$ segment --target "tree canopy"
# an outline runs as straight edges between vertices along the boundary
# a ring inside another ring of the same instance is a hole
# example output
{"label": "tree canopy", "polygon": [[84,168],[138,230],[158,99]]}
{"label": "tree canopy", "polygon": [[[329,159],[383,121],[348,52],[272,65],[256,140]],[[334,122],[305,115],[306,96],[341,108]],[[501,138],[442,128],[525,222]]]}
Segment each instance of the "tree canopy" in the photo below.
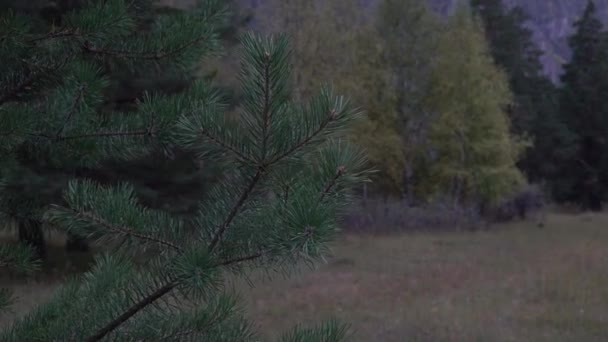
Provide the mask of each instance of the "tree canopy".
{"label": "tree canopy", "polygon": [[[135,34],[140,14],[137,1],[111,0],[92,3],[64,14],[60,24],[43,33],[31,27],[28,14],[10,12],[2,14],[0,32],[2,47],[0,98],[3,182],[17,182],[22,158],[43,157],[47,165],[73,168],[94,166],[106,158],[129,161],[155,149],[169,153],[176,146],[192,152],[200,161],[221,165],[224,172],[199,204],[195,217],[189,221],[162,210],[145,207],[138,200],[132,183],[102,184],[87,177],[67,178],[63,202],[36,208],[41,221],[69,233],[82,236],[103,247],[90,271],[67,281],[50,300],[18,320],[0,334],[0,341],[74,340],[83,341],[189,340],[228,341],[257,339],[250,323],[244,319],[236,296],[228,287],[230,273],[241,277],[251,271],[287,271],[301,261],[311,263],[327,253],[327,244],[337,232],[338,221],[352,197],[352,189],[367,178],[366,156],[344,139],[361,113],[325,85],[305,104],[292,100],[290,47],[285,36],[243,35],[239,79],[244,96],[236,118],[228,116],[226,100],[208,79],[197,79],[186,92],[172,94],[146,93],[129,115],[104,106],[104,96],[112,69],[125,67],[136,71],[151,65],[160,70],[188,70],[219,48],[219,30],[227,13],[222,1],[202,1],[198,10],[176,13],[170,18],[157,16],[147,34]],[[317,328],[296,327],[282,337],[284,341],[337,341],[345,338],[345,327],[332,321]],[[31,258],[19,247],[0,250],[0,264],[26,269]],[[10,192],[2,192],[3,200],[11,201]],[[6,292],[2,292],[2,304],[8,303]],[[36,199],[36,187],[27,196]]]}

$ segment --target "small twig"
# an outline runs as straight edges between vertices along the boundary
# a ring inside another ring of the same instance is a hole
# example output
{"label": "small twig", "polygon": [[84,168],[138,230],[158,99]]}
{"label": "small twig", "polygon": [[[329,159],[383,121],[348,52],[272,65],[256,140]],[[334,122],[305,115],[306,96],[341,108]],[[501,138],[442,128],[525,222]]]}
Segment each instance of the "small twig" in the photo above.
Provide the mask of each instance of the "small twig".
{"label": "small twig", "polygon": [[89,41],[85,41],[82,46],[84,51],[90,53],[102,55],[106,55],[118,58],[125,59],[155,60],[159,60],[171,57],[178,54],[196,44],[208,38],[205,36],[200,36],[193,40],[184,44],[183,45],[172,50],[165,51],[161,50],[153,53],[147,52],[136,52],[124,50],[119,50],[103,49],[94,47]]}
{"label": "small twig", "polygon": [[203,128],[200,131],[203,136],[210,140],[215,144],[235,154],[235,155],[243,160],[253,164],[257,163],[254,160],[249,157],[245,155],[234,147],[224,142],[210,133],[209,131]]}
{"label": "small twig", "polygon": [[342,165],[337,168],[335,176],[334,176],[330,182],[321,193],[320,200],[319,202],[323,200],[325,196],[329,193],[336,184],[340,177],[342,177],[346,171],[346,166]]}
{"label": "small twig", "polygon": [[311,134],[298,143],[294,145],[294,146],[283,153],[275,157],[265,165],[269,166],[276,163],[285,158],[306,145],[326,128],[326,126],[336,118],[335,110],[332,110],[329,115],[327,119],[323,121],[317,129]]}
{"label": "small twig", "polygon": [[269,252],[267,251],[262,251],[264,252],[260,252],[250,255],[227,260],[220,263],[216,265],[217,267],[222,266],[228,266],[247,261],[251,261],[259,258],[263,256]]}
{"label": "small twig", "polygon": [[105,132],[85,134],[70,136],[65,136],[59,137],[55,140],[62,141],[79,139],[96,138],[102,138],[128,136],[142,136],[151,134],[150,130],[143,130],[139,131],[119,132]]}
{"label": "small twig", "polygon": [[264,103],[262,111],[262,143],[260,160],[263,161],[266,157],[270,126],[271,122],[270,103],[270,69],[271,63],[270,54],[267,52],[265,52],[264,61],[265,61],[264,70]]}
{"label": "small twig", "polygon": [[143,309],[157,300],[173,290],[179,284],[175,281],[171,281],[159,288],[154,292],[132,306],[122,314],[88,338],[84,341],[91,342],[98,341],[100,340],[113,331],[129,319]]}
{"label": "small twig", "polygon": [[250,181],[248,185],[232,208],[228,215],[226,219],[218,229],[208,247],[209,252],[213,251],[223,236],[225,232],[249,196],[252,192],[258,182],[261,178],[263,174],[263,169],[260,168],[255,174]]}
{"label": "small twig", "polygon": [[69,110],[63,123],[56,133],[56,137],[59,138],[62,133],[74,114],[75,113],[78,106],[81,102],[85,89],[85,85],[80,85],[74,100]]}
{"label": "small twig", "polygon": [[87,220],[91,221],[95,224],[100,226],[110,232],[123,234],[129,236],[129,235],[139,239],[156,243],[160,245],[168,247],[175,250],[179,252],[183,252],[183,249],[178,246],[174,243],[166,240],[161,239],[157,237],[135,232],[131,229],[127,227],[116,226],[89,212],[85,212],[72,209],[67,209],[77,216],[81,217]]}
{"label": "small twig", "polygon": [[72,30],[66,29],[66,30],[54,32],[51,32],[43,36],[38,37],[28,40],[28,43],[34,43],[34,44],[41,41],[59,38],[64,38],[71,37],[80,36],[77,32]]}

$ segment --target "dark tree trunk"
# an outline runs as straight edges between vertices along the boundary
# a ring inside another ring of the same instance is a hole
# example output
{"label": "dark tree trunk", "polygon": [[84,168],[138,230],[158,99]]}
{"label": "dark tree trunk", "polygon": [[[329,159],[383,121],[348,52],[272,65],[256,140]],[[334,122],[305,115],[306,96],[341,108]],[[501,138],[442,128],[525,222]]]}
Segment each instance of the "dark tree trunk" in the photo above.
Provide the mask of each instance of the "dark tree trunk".
{"label": "dark tree trunk", "polygon": [[32,219],[21,219],[18,223],[18,228],[19,240],[23,243],[28,245],[33,248],[35,253],[37,257],[41,259],[45,259],[47,255],[46,244],[40,221]]}

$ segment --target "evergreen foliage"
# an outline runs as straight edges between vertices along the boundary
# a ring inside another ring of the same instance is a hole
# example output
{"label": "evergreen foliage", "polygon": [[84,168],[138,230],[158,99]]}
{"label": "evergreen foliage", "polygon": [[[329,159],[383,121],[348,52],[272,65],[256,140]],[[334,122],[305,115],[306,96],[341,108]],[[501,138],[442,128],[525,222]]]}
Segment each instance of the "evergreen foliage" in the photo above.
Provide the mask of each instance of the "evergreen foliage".
{"label": "evergreen foliage", "polygon": [[[154,18],[147,32],[138,32],[138,23],[144,16],[145,3],[111,0],[92,3],[64,14],[60,23],[44,34],[33,28],[27,13],[3,12],[0,23],[2,54],[0,93],[2,172],[5,189],[24,180],[27,162],[42,163],[47,169],[78,170],[94,168],[107,159],[126,162],[158,150],[170,155],[175,147],[190,151],[199,160],[222,166],[223,174],[199,205],[195,218],[187,221],[161,210],[143,206],[137,198],[134,186],[128,183],[112,186],[81,177],[65,177],[64,203],[47,203],[34,186],[13,197],[16,192],[3,191],[3,200],[13,209],[12,216],[32,217],[103,246],[104,253],[97,256],[94,268],[83,276],[66,282],[50,301],[14,323],[0,335],[0,341],[76,340],[80,341],[191,340],[219,341],[252,340],[257,337],[243,317],[235,295],[225,287],[229,274],[243,275],[254,270],[287,270],[299,261],[312,262],[325,255],[327,244],[337,231],[337,221],[350,199],[352,188],[367,178],[365,157],[343,139],[360,114],[343,98],[336,96],[325,86],[305,105],[290,101],[290,48],[284,36],[264,38],[250,33],[242,38],[241,83],[243,98],[238,118],[226,117],[227,106],[221,94],[205,79],[196,80],[188,90],[178,94],[146,93],[129,113],[104,106],[104,93],[110,88],[112,71],[128,69],[134,72],[155,69],[159,72],[190,72],[201,60],[219,49],[219,31],[227,15],[222,1],[204,0],[197,9]],[[296,328],[284,336],[283,341],[336,341],[345,338],[345,327],[333,322],[313,329]],[[29,258],[23,250],[1,251],[0,260],[17,265]]]}
{"label": "evergreen foliage", "polygon": [[352,141],[366,150],[370,161],[378,171],[373,177],[373,187],[387,193],[399,193],[401,188],[404,162],[403,144],[397,129],[394,108],[394,91],[390,79],[392,69],[383,58],[384,44],[374,25],[376,17],[366,14],[361,2],[345,1],[337,1],[267,0],[257,6],[256,24],[268,32],[284,32],[292,38],[294,49],[292,60],[295,67],[293,84],[297,96],[305,97],[312,93],[324,79],[331,79],[336,88],[350,94],[357,100],[357,104],[365,107],[367,116],[353,127]]}
{"label": "evergreen foliage", "polygon": [[534,143],[522,157],[519,165],[531,181],[545,180],[554,176],[557,168],[556,162],[549,157],[555,144],[560,126],[556,113],[557,109],[556,88],[543,72],[540,60],[541,50],[533,43],[532,32],[525,24],[529,19],[521,7],[505,8],[502,0],[471,0],[471,7],[483,24],[492,56],[496,64],[506,72],[509,79],[509,84],[514,96],[512,104],[509,108],[509,115],[512,122],[512,132],[517,135],[528,136]]}
{"label": "evergreen foliage", "polygon": [[570,37],[569,42],[572,52],[572,60],[564,66],[564,73],[561,78],[562,85],[560,89],[560,115],[564,128],[561,133],[559,143],[556,147],[556,154],[561,166],[554,188],[558,200],[580,203],[585,209],[600,210],[608,188],[608,160],[606,156],[608,131],[608,105],[604,97],[608,89],[608,43],[607,36],[597,16],[595,4],[590,0],[581,17],[575,24],[575,33]]}
{"label": "evergreen foliage", "polygon": [[[180,215],[191,215],[195,212],[197,199],[217,174],[216,168],[209,164],[199,165],[194,162],[192,155],[175,146],[169,148],[157,146],[140,157],[129,161],[111,160],[110,156],[92,166],[75,167],[68,162],[64,164],[57,161],[52,165],[45,161],[46,157],[37,157],[24,150],[19,161],[19,178],[9,181],[5,190],[10,191],[10,203],[4,203],[3,210],[19,222],[19,234],[21,239],[36,246],[40,257],[45,255],[44,240],[41,230],[40,211],[49,204],[61,202],[61,193],[68,179],[75,176],[86,176],[108,184],[123,181],[134,182],[138,196],[146,206],[167,210]],[[135,69],[123,62],[104,68],[105,84],[99,112],[119,112],[127,116],[136,109],[136,103],[143,100],[145,93],[174,94],[187,91],[193,85],[200,68],[200,61],[194,60],[183,68],[160,68],[154,63],[141,63]],[[18,1],[4,1],[2,5],[3,11],[15,11],[27,17],[32,27],[31,32],[43,35],[69,19],[69,13],[87,6],[87,0],[65,0],[54,2],[40,0],[26,6]],[[154,6],[148,1],[138,1],[132,27],[133,32],[153,39],[159,22],[169,23],[189,17],[183,11],[161,6]],[[216,35],[229,35],[234,19],[228,21],[224,18],[214,23]],[[82,241],[71,236],[66,247],[79,249],[86,248]],[[28,208],[29,212],[24,212],[24,208]],[[27,207],[22,204],[29,203]]]}

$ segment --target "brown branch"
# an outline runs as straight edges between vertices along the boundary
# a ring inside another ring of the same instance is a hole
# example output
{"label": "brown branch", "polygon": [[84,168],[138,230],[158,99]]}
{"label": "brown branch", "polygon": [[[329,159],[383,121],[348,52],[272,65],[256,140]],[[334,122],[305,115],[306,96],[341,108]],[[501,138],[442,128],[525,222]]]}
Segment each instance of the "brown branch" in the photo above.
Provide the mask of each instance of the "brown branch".
{"label": "brown branch", "polygon": [[[177,287],[178,283],[175,281],[170,281],[131,307],[121,315],[89,337],[85,341],[89,342],[98,341],[102,339],[140,311],[146,307],[170,292]],[[214,267],[219,267],[233,265],[237,263],[254,260],[263,256],[268,251],[264,251],[247,256],[237,258],[224,261],[215,265]]]}
{"label": "brown branch", "polygon": [[172,281],[161,287],[151,294],[147,296],[137,303],[132,306],[126,311],[108,324],[86,339],[84,341],[90,342],[99,341],[117,328],[133,316],[146,307],[162,297],[172,291],[179,283]]}
{"label": "brown branch", "polygon": [[266,157],[269,134],[271,115],[269,105],[270,107],[270,67],[271,63],[270,54],[267,52],[265,52],[264,79],[264,103],[262,113],[262,144],[260,160],[264,160]]}
{"label": "brown branch", "polygon": [[264,252],[260,252],[250,255],[227,260],[217,264],[216,267],[223,266],[228,266],[247,261],[251,261],[259,258],[268,253],[268,251],[262,251]]}
{"label": "brown branch", "polygon": [[324,198],[332,189],[337,183],[338,179],[343,176],[346,171],[346,167],[342,165],[337,168],[336,174],[322,192],[320,198],[319,202],[324,199]]}
{"label": "brown branch", "polygon": [[210,253],[211,253],[220,241],[228,227],[236,216],[241,207],[245,204],[245,202],[249,196],[264,173],[261,167],[252,178],[247,187],[243,192],[229,213],[226,219],[218,229],[208,247]]}
{"label": "brown branch", "polygon": [[59,38],[64,38],[71,37],[80,36],[76,31],[70,30],[62,30],[64,31],[51,32],[43,36],[38,37],[30,39],[27,43],[33,43],[35,44],[41,41]]}
{"label": "brown branch", "polygon": [[74,100],[69,110],[63,123],[56,133],[56,137],[59,138],[62,133],[76,111],[76,109],[80,103],[84,94],[85,86],[81,85],[79,88]]}
{"label": "brown branch", "polygon": [[132,236],[139,239],[156,243],[160,245],[168,247],[182,253],[183,249],[172,242],[161,239],[157,237],[152,236],[140,233],[138,233],[127,227],[115,226],[108,222],[93,214],[93,213],[74,210],[75,209],[68,209],[77,216],[79,216],[91,221],[95,224],[101,226],[108,231],[115,233],[123,234]]}
{"label": "brown branch", "polygon": [[201,128],[200,133],[205,137],[210,140],[215,144],[233,153],[238,157],[250,163],[255,164],[256,162],[252,159],[245,155],[234,147],[224,142],[210,133],[209,131],[203,128]]}
{"label": "brown branch", "polygon": [[[102,138],[128,136],[140,136],[149,135],[152,133],[148,130],[143,130],[139,131],[117,132],[105,132],[85,134],[80,135],[68,136],[62,136],[57,138],[56,140],[61,141],[80,139],[93,138]],[[45,135],[40,135],[43,136]]]}
{"label": "brown branch", "polygon": [[[251,180],[246,189],[245,189],[228,215],[226,219],[215,234],[209,245],[209,252],[214,250],[222,238],[231,223],[249,196],[264,173],[265,167],[261,166]],[[270,54],[266,51],[265,56],[265,63],[264,87],[264,106],[262,114],[263,118],[262,157],[262,162],[265,157],[270,117],[270,84],[270,69]]]}
{"label": "brown branch", "polygon": [[102,55],[106,55],[118,58],[127,59],[154,60],[159,60],[171,57],[178,54],[196,44],[208,38],[206,36],[201,36],[172,50],[165,51],[161,50],[153,53],[147,52],[137,52],[122,50],[103,49],[92,46],[88,40],[83,43],[83,49],[85,52]]}
{"label": "brown branch", "polygon": [[269,166],[276,163],[285,158],[306,145],[313,139],[321,133],[327,126],[331,122],[336,118],[336,113],[333,109],[327,119],[323,121],[319,127],[314,132],[304,139],[283,153],[275,157],[270,161],[265,166]]}

